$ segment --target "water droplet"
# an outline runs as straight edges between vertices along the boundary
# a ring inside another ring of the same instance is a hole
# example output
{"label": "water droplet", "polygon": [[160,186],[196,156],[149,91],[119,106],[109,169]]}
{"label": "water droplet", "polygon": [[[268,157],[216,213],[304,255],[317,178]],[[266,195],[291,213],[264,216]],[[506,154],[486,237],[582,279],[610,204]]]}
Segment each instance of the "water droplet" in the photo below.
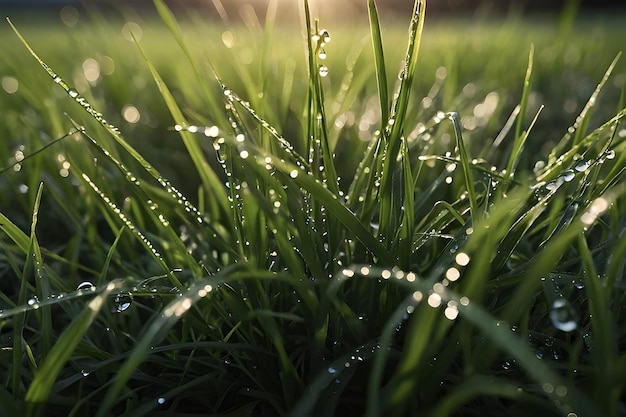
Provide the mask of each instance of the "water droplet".
{"label": "water droplet", "polygon": [[331,374],[336,374],[337,372],[337,370],[335,368],[331,367],[328,368],[328,373]]}
{"label": "water droplet", "polygon": [[114,298],[114,308],[113,312],[122,312],[126,310],[131,306],[132,302],[132,297],[130,293],[119,293],[121,294],[117,294]]}
{"label": "water droplet", "polygon": [[328,31],[326,29],[322,29],[319,33],[319,38],[321,38],[322,42],[325,43],[329,43],[331,40],[331,38]]}
{"label": "water droplet", "polygon": [[580,161],[575,165],[574,169],[579,172],[582,172],[588,169],[590,165],[591,164],[587,161],[582,160],[584,161]]}
{"label": "water droplet", "polygon": [[562,173],[562,177],[565,182],[569,182],[571,181],[575,178],[575,174],[573,170],[567,170]]}
{"label": "water droplet", "polygon": [[587,351],[591,351],[593,346],[593,338],[591,333],[590,332],[586,332],[583,336],[583,340],[585,344]]}
{"label": "water droplet", "polygon": [[53,80],[54,80],[55,83],[60,83],[62,79],[60,78],[62,77],[56,76],[55,76]]}
{"label": "water droplet", "polygon": [[157,403],[160,405],[161,405],[165,404],[166,400],[164,397],[160,397],[157,399]]}
{"label": "water droplet", "polygon": [[70,89],[68,92],[69,95],[73,98],[79,97],[78,96],[79,94],[77,90],[73,89]]}
{"label": "water droplet", "polygon": [[79,291],[87,292],[94,291],[96,288],[91,282],[87,281],[83,282],[82,282],[77,286],[76,290]]}
{"label": "water droplet", "polygon": [[615,151],[611,149],[612,150],[607,150],[604,154],[605,158],[611,160],[615,158],[616,154],[616,152]]}
{"label": "water droplet", "polygon": [[576,329],[578,324],[578,315],[576,311],[570,303],[566,299],[558,298],[553,303],[549,315],[553,325],[558,329],[565,332],[570,332]]}
{"label": "water droplet", "polygon": [[319,68],[319,75],[322,77],[324,77],[328,76],[329,70],[327,66],[323,65],[322,64]]}
{"label": "water droplet", "polygon": [[542,359],[544,356],[544,351],[542,347],[539,347],[536,351],[536,356],[538,359]]}

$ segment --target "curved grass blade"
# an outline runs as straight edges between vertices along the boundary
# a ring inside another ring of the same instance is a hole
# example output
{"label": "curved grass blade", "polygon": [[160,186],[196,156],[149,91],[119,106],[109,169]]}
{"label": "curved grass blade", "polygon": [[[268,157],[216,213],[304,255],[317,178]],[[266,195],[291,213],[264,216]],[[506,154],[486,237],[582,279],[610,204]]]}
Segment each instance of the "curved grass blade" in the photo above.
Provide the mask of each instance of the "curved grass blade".
{"label": "curved grass blade", "polygon": [[73,135],[77,131],[72,130],[67,133],[57,138],[46,144],[40,148],[29,154],[24,156],[24,158],[19,160],[0,170],[0,175],[8,171],[13,169],[16,165],[24,163],[28,159],[37,155],[43,152],[52,146],[65,139]]}
{"label": "curved grass blade", "polygon": [[453,415],[462,405],[477,397],[482,396],[495,397],[508,399],[522,403],[535,403],[539,405],[545,405],[535,397],[521,390],[519,382],[493,376],[473,375],[463,381],[439,402],[430,415],[434,417],[445,417]]}
{"label": "curved grass blade", "polygon": [[[212,191],[212,194],[218,206],[222,212],[228,212],[229,205],[225,198],[223,193],[219,192],[223,187],[221,182],[208,163],[196,139],[188,132],[184,130],[180,130],[180,134],[205,188]],[[158,72],[137,40],[135,38],[135,43],[150,71],[153,77],[161,95],[174,119],[175,124],[184,126],[189,124],[188,123],[176,101]],[[215,218],[220,213],[212,213]]]}
{"label": "curved grass blade", "polygon": [[50,352],[39,367],[25,397],[28,415],[36,415],[38,410],[45,402],[49,396],[56,378],[72,354],[105,302],[111,292],[121,287],[121,283],[115,281],[108,284],[104,291],[88,303],[87,308],[80,313],[63,332],[55,344]]}
{"label": "curved grass blade", "polygon": [[168,277],[173,285],[181,289],[186,288],[178,279],[172,272],[171,274],[172,268],[169,267],[160,253],[153,244],[137,227],[117,206],[110,198],[106,196],[87,174],[82,173],[82,178],[97,194],[116,217],[120,219],[129,230],[149,252],[152,257],[163,270],[168,272]]}
{"label": "curved grass blade", "polygon": [[[175,16],[162,0],[152,0],[155,6],[159,15],[176,41],[179,47],[183,52],[192,69],[196,79],[196,82],[201,88],[210,105],[209,113],[214,117],[222,119],[221,122],[227,122],[222,116],[221,106],[215,98],[215,95],[210,92],[207,86],[206,80],[202,75],[194,59],[192,54],[184,40],[180,27],[177,23]],[[193,148],[190,150],[197,151],[197,149]],[[211,63],[208,64],[212,67]]]}

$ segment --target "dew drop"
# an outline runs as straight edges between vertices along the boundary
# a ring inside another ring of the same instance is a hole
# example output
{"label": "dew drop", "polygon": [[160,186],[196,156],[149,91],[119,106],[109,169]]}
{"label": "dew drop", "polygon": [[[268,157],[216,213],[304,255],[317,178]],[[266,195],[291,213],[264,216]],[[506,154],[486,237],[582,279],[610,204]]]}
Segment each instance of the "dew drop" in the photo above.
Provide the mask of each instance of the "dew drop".
{"label": "dew drop", "polygon": [[549,315],[553,325],[558,329],[565,332],[570,332],[576,329],[578,325],[578,315],[576,311],[570,303],[566,299],[558,298],[553,303]]}
{"label": "dew drop", "polygon": [[584,161],[580,161],[575,165],[574,169],[579,172],[582,172],[588,169],[590,165],[588,161],[586,161],[582,160]]}
{"label": "dew drop", "polygon": [[69,95],[73,98],[79,97],[78,96],[79,94],[77,90],[73,89],[70,89],[68,92]]}
{"label": "dew drop", "polygon": [[331,40],[331,38],[328,31],[326,29],[322,29],[319,33],[319,37],[321,38],[324,43],[329,43]]}
{"label": "dew drop", "polygon": [[120,293],[122,294],[117,294],[114,298],[114,311],[112,312],[117,312],[119,313],[125,311],[131,306],[132,302],[132,297],[130,293]]}
{"label": "dew drop", "polygon": [[322,77],[324,77],[328,76],[329,70],[327,66],[323,65],[322,64],[319,68],[319,75]]}
{"label": "dew drop", "polygon": [[605,158],[611,160],[615,158],[616,154],[615,150],[610,149],[612,150],[607,150],[604,154]]}
{"label": "dew drop", "polygon": [[565,182],[569,182],[573,180],[575,178],[575,174],[574,171],[571,170],[567,170],[562,173],[562,177]]}
{"label": "dew drop", "polygon": [[160,405],[161,405],[165,404],[166,400],[164,397],[160,397],[157,399],[157,403]]}
{"label": "dew drop", "polygon": [[542,347],[540,347],[536,350],[535,355],[538,359],[543,359],[544,355],[544,351]]}
{"label": "dew drop", "polygon": [[86,282],[82,282],[77,286],[76,290],[81,291],[93,291],[96,289],[94,285],[90,282],[88,281],[84,281]]}
{"label": "dew drop", "polygon": [[335,368],[331,367],[328,368],[328,373],[331,374],[336,374],[337,372],[337,370]]}

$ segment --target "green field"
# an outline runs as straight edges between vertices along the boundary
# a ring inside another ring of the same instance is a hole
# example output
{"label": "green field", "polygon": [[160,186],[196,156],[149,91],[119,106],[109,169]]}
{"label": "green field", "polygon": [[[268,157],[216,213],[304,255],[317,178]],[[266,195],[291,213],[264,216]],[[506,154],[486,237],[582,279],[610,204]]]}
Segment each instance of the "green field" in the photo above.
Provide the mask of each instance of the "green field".
{"label": "green field", "polygon": [[265,15],[226,23],[182,11],[175,17],[157,0],[158,13],[126,10],[121,17],[89,10],[75,23],[56,14],[13,12],[9,17],[33,53],[7,23],[0,24],[0,192],[0,415],[67,416],[375,416],[618,416],[626,413],[626,282],[626,217],[623,180],[626,169],[626,61],[618,56],[626,47],[626,26],[621,16],[560,16],[422,17],[379,15],[370,1],[370,15],[317,22],[314,16]]}

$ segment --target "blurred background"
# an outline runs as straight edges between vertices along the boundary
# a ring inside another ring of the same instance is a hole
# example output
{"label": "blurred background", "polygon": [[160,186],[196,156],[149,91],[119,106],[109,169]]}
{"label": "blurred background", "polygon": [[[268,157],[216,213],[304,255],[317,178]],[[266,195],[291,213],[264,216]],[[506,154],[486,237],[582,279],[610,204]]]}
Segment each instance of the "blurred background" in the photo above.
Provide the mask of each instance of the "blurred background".
{"label": "blurred background", "polygon": [[[626,2],[610,0],[493,0],[432,0],[427,3],[429,13],[440,13],[453,14],[479,11],[483,12],[500,13],[512,10],[531,13],[541,11],[560,11],[569,3],[573,3],[587,11],[622,12],[626,11]],[[228,15],[236,15],[243,5],[250,5],[256,9],[265,10],[270,0],[167,0],[166,2],[170,7],[187,9],[192,8],[207,13],[219,16]],[[131,5],[135,8],[148,7],[152,5],[152,0],[135,0],[131,1],[113,0],[0,0],[0,7],[5,8],[59,7],[64,5],[83,6],[95,5],[108,8],[125,8]],[[318,7],[323,14],[328,14],[327,18],[333,15],[345,17],[345,13],[365,13],[367,0],[310,0],[311,7]],[[376,3],[382,12],[406,13],[411,11],[413,4],[412,0],[381,0]],[[279,0],[278,5],[282,9],[298,8],[301,1],[296,0]]]}
{"label": "blurred background", "polygon": [[[142,151],[143,155],[188,196],[197,195],[198,177],[190,168],[189,156],[173,128],[174,122],[133,39],[131,32],[146,51],[191,124],[199,126],[228,125],[215,101],[222,95],[209,70],[208,61],[223,81],[256,109],[289,140],[300,137],[305,125],[301,123],[306,97],[307,70],[301,21],[303,0],[164,0],[176,13],[183,35],[203,78],[199,81],[181,50],[157,14],[152,0],[0,0],[0,13],[11,19],[42,58]],[[428,0],[425,26],[410,112],[417,130],[440,110],[459,112],[472,155],[480,155],[483,144],[499,136],[520,99],[532,44],[534,49],[534,66],[526,120],[530,121],[544,105],[528,146],[533,148],[521,165],[531,168],[548,154],[575,120],[615,57],[626,48],[626,0]],[[329,69],[325,84],[335,140],[359,137],[365,144],[380,123],[366,0],[309,0],[312,15],[332,35],[324,65]],[[67,113],[96,133],[99,127],[49,79],[25,49],[5,21],[0,24],[0,115],[0,137],[9,138],[12,144],[0,152],[0,168],[15,161],[15,152],[27,153],[68,132]],[[413,8],[414,0],[375,0],[380,13],[390,90],[395,87],[405,54],[408,20]],[[589,124],[593,129],[614,114],[626,85],[626,62],[621,58],[600,97]],[[452,142],[450,132],[442,131],[434,153],[445,153]],[[66,154],[45,163],[59,166],[60,177],[68,177]],[[20,185],[26,181],[16,172],[0,178]],[[345,164],[341,178],[351,178],[354,167]],[[214,152],[210,141],[201,142],[207,153]],[[338,148],[338,154],[355,150]],[[489,160],[500,167],[497,156]],[[263,24],[268,17],[275,25]],[[33,206],[25,200],[25,210]]]}

